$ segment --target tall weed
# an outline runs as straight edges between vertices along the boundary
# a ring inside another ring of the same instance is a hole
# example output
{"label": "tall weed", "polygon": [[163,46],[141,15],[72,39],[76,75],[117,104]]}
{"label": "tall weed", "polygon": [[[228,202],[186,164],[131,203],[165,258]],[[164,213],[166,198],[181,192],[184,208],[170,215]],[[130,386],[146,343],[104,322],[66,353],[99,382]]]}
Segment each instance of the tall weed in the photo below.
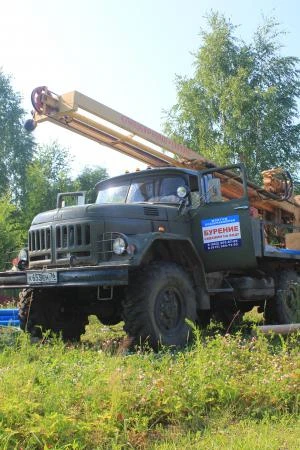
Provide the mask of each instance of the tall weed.
{"label": "tall weed", "polygon": [[99,344],[66,345],[59,339],[45,339],[42,344],[32,344],[26,334],[15,334],[9,339],[0,334],[0,448],[15,449],[59,449],[184,448],[249,448],[241,446],[247,439],[254,444],[257,435],[265,436],[260,448],[266,448],[268,431],[273,427],[277,430],[272,439],[278,447],[287,440],[289,449],[293,448],[291,440],[300,440],[299,411],[300,373],[299,334],[284,340],[262,336],[246,338],[239,334],[232,336],[215,333],[211,336],[206,336],[195,330],[195,343],[187,350],[180,352],[172,352],[164,350],[157,354],[137,349],[134,353],[119,354],[110,350],[103,350]]}

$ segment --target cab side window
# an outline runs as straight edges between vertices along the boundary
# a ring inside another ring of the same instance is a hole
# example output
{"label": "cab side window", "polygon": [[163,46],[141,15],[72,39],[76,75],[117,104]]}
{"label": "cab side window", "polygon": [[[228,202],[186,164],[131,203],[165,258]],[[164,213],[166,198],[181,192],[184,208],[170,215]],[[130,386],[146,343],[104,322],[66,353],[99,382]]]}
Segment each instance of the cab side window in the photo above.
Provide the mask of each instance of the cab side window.
{"label": "cab side window", "polygon": [[197,208],[199,207],[201,203],[201,199],[200,195],[199,186],[198,177],[193,175],[190,175],[189,178],[190,195],[191,203],[191,207],[193,208]]}

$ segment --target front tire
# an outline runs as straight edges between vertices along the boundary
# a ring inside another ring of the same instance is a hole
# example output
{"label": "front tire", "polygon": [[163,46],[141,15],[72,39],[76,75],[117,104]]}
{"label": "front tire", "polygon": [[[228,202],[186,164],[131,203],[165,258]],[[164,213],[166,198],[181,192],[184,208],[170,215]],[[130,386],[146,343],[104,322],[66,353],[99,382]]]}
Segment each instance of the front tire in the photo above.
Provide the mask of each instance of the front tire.
{"label": "front tire", "polygon": [[81,336],[85,331],[85,327],[88,322],[88,317],[79,306],[74,305],[71,291],[61,291],[54,289],[24,289],[19,296],[19,310],[20,328],[24,331],[28,331],[33,338],[42,338],[44,332],[48,330],[56,334],[61,334],[64,341],[79,341]]}
{"label": "front tire", "polygon": [[156,350],[161,346],[171,346],[180,348],[186,345],[191,338],[192,332],[190,325],[186,322],[186,318],[195,323],[197,319],[197,311],[196,296],[191,278],[179,265],[170,262],[166,263],[160,263],[156,262],[149,265],[131,276],[127,297],[123,304],[124,329],[133,340],[134,344],[142,344],[148,342],[151,347]]}

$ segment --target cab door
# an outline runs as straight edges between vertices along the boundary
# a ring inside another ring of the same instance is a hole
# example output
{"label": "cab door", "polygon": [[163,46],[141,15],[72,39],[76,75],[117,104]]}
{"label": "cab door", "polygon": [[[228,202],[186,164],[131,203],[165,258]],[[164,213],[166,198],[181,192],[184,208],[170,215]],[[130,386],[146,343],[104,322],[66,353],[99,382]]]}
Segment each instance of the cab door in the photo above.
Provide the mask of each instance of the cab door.
{"label": "cab door", "polygon": [[203,261],[207,272],[223,270],[243,270],[256,267],[257,263],[254,249],[251,218],[244,166],[240,165],[208,170],[201,172],[199,181],[200,185],[200,195],[201,203],[195,212],[192,221],[192,228],[193,240]]}

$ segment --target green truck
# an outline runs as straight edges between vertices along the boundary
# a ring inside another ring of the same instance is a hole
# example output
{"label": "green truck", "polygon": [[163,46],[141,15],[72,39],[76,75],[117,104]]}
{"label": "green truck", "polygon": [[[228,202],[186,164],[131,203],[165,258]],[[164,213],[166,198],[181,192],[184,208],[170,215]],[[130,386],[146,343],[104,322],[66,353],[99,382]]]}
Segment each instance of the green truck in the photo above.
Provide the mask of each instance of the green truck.
{"label": "green truck", "polygon": [[[33,219],[28,235],[28,246],[20,251],[18,269],[0,273],[0,288],[21,288],[19,316],[22,329],[39,338],[46,329],[60,334],[67,340],[78,340],[85,329],[89,315],[96,315],[103,324],[111,325],[123,321],[125,330],[135,344],[146,342],[156,350],[160,345],[183,347],[192,336],[191,323],[205,327],[213,317],[228,327],[256,305],[264,314],[266,324],[287,324],[300,322],[300,277],[299,206],[293,199],[280,197],[278,192],[260,188],[247,181],[245,168],[240,164],[220,168],[191,151],[126,117],[85,97],[76,97],[80,108],[110,121],[113,125],[108,133],[108,123],[103,124],[89,117],[84,121],[68,95],[57,98],[43,87],[32,95],[37,115],[27,128],[33,129],[37,121],[50,120],[108,146],[152,164],[154,168],[126,174],[105,180],[96,185],[97,198],[94,204],[85,204],[84,192],[62,193],[58,195],[56,208],[39,214]],[[186,159],[172,158],[167,154],[134,139],[131,134],[120,133],[125,129]],[[289,181],[277,181],[275,185],[290,187]],[[292,237],[293,245],[288,247],[288,237]]]}
{"label": "green truck", "polygon": [[[153,169],[123,175],[100,182],[97,186],[97,199],[95,204],[79,204],[72,206],[63,206],[66,196],[73,196],[80,200],[85,196],[82,192],[59,194],[57,209],[39,214],[34,219],[29,231],[28,248],[20,252],[19,270],[0,273],[0,283],[2,287],[22,288],[19,314],[22,328],[35,336],[41,336],[43,329],[61,333],[64,339],[79,339],[91,314],[96,315],[103,324],[115,324],[124,320],[124,329],[137,343],[147,341],[154,349],[160,344],[170,346],[184,346],[192,335],[188,320],[204,327],[213,315],[227,325],[240,315],[256,306],[263,312],[268,323],[293,323],[300,320],[299,269],[300,251],[274,247],[265,243],[265,225],[262,220],[251,216],[246,186],[245,173],[242,165],[228,168],[198,171],[173,167]],[[243,179],[244,190],[240,198],[224,201],[214,182],[219,179],[216,175],[224,173],[236,173],[237,169]],[[214,186],[213,193],[208,186]]]}

